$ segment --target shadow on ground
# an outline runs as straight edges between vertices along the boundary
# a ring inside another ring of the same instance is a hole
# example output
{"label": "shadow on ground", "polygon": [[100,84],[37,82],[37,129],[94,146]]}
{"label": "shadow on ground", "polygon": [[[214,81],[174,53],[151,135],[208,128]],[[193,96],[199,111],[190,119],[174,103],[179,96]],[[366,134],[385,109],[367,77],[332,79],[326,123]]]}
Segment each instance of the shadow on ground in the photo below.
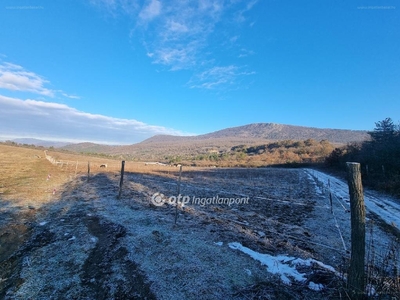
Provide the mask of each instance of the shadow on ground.
{"label": "shadow on ground", "polygon": [[[253,259],[217,245],[213,242],[222,242],[226,245],[233,240],[262,253],[285,253],[305,257],[313,256],[315,252],[307,241],[311,234],[301,227],[313,210],[314,200],[310,188],[301,176],[288,170],[283,171],[282,184],[274,176],[265,181],[265,175],[261,169],[243,170],[228,169],[223,171],[211,170],[185,173],[181,189],[182,194],[195,195],[199,197],[227,196],[234,197],[250,196],[252,206],[192,206],[178,210],[178,225],[173,224],[175,208],[167,206],[155,207],[150,204],[151,196],[157,192],[175,196],[177,189],[177,172],[160,174],[126,173],[122,198],[117,201],[119,174],[101,173],[92,176],[88,182],[86,177],[79,177],[64,186],[53,202],[34,209],[27,208],[16,210],[2,199],[2,221],[0,231],[0,298],[9,299],[156,299],[156,292],[164,290],[172,296],[176,287],[177,299],[214,299],[223,298],[238,299],[259,293],[258,287],[264,287],[273,298],[292,299],[304,298],[315,299],[329,295],[332,291],[328,289],[319,293],[305,289],[304,284],[296,284],[290,287],[282,285],[277,278],[268,274],[265,267],[254,263]],[[287,204],[294,199],[302,200],[304,205],[296,206]],[[258,200],[258,198],[275,200],[279,198],[282,202]],[[323,273],[325,283],[327,275],[334,282],[332,275]],[[155,282],[156,274],[160,274],[158,278],[164,282]],[[275,170],[267,172],[282,172]]]}

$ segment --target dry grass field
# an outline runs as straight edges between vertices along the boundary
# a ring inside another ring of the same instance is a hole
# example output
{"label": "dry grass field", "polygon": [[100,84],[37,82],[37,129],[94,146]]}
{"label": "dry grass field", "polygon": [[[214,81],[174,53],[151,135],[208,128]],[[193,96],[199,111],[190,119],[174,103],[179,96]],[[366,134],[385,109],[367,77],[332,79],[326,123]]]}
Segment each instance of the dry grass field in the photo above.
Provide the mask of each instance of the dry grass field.
{"label": "dry grass field", "polygon": [[[90,164],[90,177],[100,173],[115,174],[120,174],[121,166],[121,160],[110,159],[48,150],[46,153],[60,163],[56,165],[50,163],[46,158],[43,150],[5,145],[0,144],[0,161],[1,165],[0,180],[0,198],[10,206],[22,209],[31,207],[38,208],[44,204],[58,199],[57,195],[61,193],[64,185],[79,176],[87,176],[88,172],[88,164]],[[126,172],[152,173],[163,172],[174,174],[177,174],[179,168],[168,166],[169,167],[135,162],[126,162],[125,167]],[[105,164],[106,168],[99,167]]]}
{"label": "dry grass field", "polygon": [[[17,206],[39,205],[44,202],[50,199],[49,195],[52,189],[65,183],[69,178],[68,174],[64,173],[58,168],[46,162],[43,151],[10,146],[0,145],[0,159],[1,163],[0,184],[0,195],[3,200],[12,200],[12,205]],[[47,180],[49,174],[51,181]]]}
{"label": "dry grass field", "polygon": [[[4,293],[9,285],[14,283],[11,279],[18,272],[21,258],[17,259],[12,258],[21,246],[28,241],[32,235],[37,217],[46,211],[47,207],[53,203],[57,203],[65,192],[68,184],[80,177],[87,182],[88,170],[88,165],[90,161],[90,173],[89,180],[101,173],[114,177],[120,174],[121,162],[117,160],[99,158],[89,156],[52,151],[47,151],[47,155],[55,159],[60,164],[53,164],[46,159],[46,155],[43,150],[0,144],[0,164],[1,168],[0,179],[0,298],[4,298]],[[148,172],[155,172],[161,167],[156,165],[146,166],[142,163],[132,163],[125,164],[125,171]],[[100,168],[102,164],[107,164],[107,168]],[[176,172],[176,167],[170,170]]]}
{"label": "dry grass field", "polygon": [[[324,184],[306,170],[270,168],[261,169],[184,167],[180,189],[182,195],[207,199],[214,197],[248,198],[248,204],[189,203],[179,209],[167,203],[157,206],[150,202],[156,193],[166,197],[177,195],[178,167],[132,162],[126,162],[122,197],[117,200],[121,161],[52,151],[46,153],[61,164],[51,164],[41,150],[0,145],[0,160],[3,171],[0,176],[0,299],[11,299],[339,299],[348,299],[342,278],[346,271],[350,243],[349,214],[343,209],[344,199],[334,203],[335,218],[331,216]],[[375,226],[374,231],[367,239],[377,260],[384,256],[393,237]],[[395,296],[388,287],[397,287],[396,277],[387,277],[379,288],[389,295]],[[390,252],[397,258],[399,249]],[[90,161],[90,176],[88,181],[88,161]],[[390,262],[389,271],[394,267]],[[176,211],[178,219],[174,222]]]}

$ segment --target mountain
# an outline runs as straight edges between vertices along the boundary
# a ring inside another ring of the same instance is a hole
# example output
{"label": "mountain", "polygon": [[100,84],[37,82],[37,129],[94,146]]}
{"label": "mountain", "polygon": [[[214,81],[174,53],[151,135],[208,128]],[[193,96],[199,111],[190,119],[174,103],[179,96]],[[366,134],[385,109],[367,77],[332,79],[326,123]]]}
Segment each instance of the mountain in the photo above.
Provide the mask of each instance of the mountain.
{"label": "mountain", "polygon": [[88,143],[84,143],[69,145],[62,148],[72,151],[81,152],[102,153],[112,155],[122,155],[127,158],[145,160],[161,159],[167,156],[179,156],[194,155],[218,151],[219,152],[229,151],[232,147],[240,145],[246,145],[251,146],[265,144],[271,142],[286,140],[293,140],[298,141],[302,140],[313,139],[318,141],[325,140],[335,144],[345,144],[351,142],[357,142],[366,140],[370,137],[366,131],[347,130],[337,129],[325,129],[288,125],[269,123],[257,123],[242,126],[229,128],[201,135],[193,136],[156,135],[137,144],[121,146],[110,146]]}
{"label": "mountain", "polygon": [[54,148],[63,147],[68,145],[71,144],[66,142],[50,141],[44,140],[31,138],[16,138],[11,141],[20,144],[25,144],[38,146],[49,147],[56,147]]}
{"label": "mountain", "polygon": [[225,129],[204,135],[203,138],[229,137],[260,138],[271,140],[303,140],[308,139],[323,140],[327,140],[333,143],[346,143],[356,141],[361,141],[367,139],[369,136],[366,131],[343,130],[337,129],[324,129],[290,125],[286,125],[270,123],[258,123]]}
{"label": "mountain", "polygon": [[345,143],[362,141],[368,139],[369,135],[366,131],[334,129],[324,129],[309,127],[277,124],[273,123],[256,123],[242,126],[229,128],[202,135],[194,136],[180,136],[158,135],[144,141],[140,144],[168,143],[175,142],[201,141],[213,139],[240,140],[259,140],[259,139],[271,141],[292,140],[304,140],[308,139],[323,140],[327,140],[333,143],[345,144]]}

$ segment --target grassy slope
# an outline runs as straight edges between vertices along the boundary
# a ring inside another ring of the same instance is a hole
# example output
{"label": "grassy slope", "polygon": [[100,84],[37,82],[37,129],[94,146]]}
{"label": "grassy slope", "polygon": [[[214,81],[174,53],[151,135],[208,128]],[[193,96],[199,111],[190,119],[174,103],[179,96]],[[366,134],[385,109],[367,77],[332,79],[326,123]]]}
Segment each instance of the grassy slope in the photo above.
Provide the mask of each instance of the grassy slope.
{"label": "grassy slope", "polygon": [[[116,159],[110,159],[77,154],[52,151],[46,153],[58,161],[63,161],[65,165],[53,165],[46,159],[43,150],[23,147],[0,144],[0,160],[1,164],[0,181],[0,199],[14,206],[38,206],[52,200],[54,188],[57,194],[60,187],[76,176],[82,175],[87,176],[88,166],[88,162],[90,162],[90,174],[93,175],[100,172],[115,173],[119,173],[121,168],[121,161]],[[125,165],[125,171],[150,172],[154,169],[162,169],[162,166],[146,166],[142,163],[128,162]],[[99,167],[103,164],[107,164],[107,169]]]}

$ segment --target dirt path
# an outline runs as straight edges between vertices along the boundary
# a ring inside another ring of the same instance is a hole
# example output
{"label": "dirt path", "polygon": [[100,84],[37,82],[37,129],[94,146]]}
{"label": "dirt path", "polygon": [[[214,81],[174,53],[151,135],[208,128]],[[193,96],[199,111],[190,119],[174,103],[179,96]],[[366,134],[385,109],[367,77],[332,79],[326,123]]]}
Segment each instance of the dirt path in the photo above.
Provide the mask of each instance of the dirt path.
{"label": "dirt path", "polygon": [[[158,207],[150,204],[151,197],[156,193],[162,193],[166,198],[176,195],[176,174],[169,173],[149,174],[127,173],[122,200],[116,200],[118,181],[119,177],[113,174],[97,174],[88,182],[83,178],[79,178],[64,187],[59,201],[44,205],[22,229],[29,233],[22,240],[18,240],[18,234],[10,235],[8,251],[1,251],[0,298],[12,299],[241,299],[261,293],[267,298],[306,299],[332,298],[336,295],[339,281],[334,273],[315,263],[296,267],[304,275],[305,281],[297,281],[290,277],[291,285],[283,284],[277,272],[274,276],[267,267],[232,245],[242,245],[258,254],[285,255],[296,258],[317,260],[338,270],[344,258],[349,256],[343,244],[348,246],[349,238],[346,226],[348,215],[339,213],[340,208],[335,208],[342,231],[341,238],[326,202],[326,197],[318,191],[316,183],[305,170],[271,169],[209,169],[183,173],[181,194],[191,198],[248,198],[248,204],[199,204],[187,203],[184,208],[179,209],[178,223],[174,225],[175,207],[167,204]],[[16,222],[6,219],[1,228]],[[311,289],[314,285],[322,287],[317,291]]]}

